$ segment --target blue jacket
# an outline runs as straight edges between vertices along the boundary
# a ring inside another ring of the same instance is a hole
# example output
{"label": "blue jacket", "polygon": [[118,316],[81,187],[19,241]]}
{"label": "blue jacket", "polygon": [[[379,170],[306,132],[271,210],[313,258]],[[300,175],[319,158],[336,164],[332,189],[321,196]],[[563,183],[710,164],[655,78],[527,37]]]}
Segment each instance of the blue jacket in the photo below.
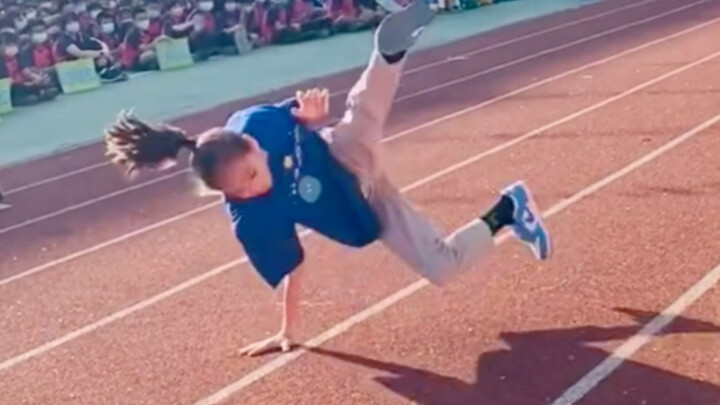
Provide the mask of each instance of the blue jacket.
{"label": "blue jacket", "polygon": [[244,133],[253,137],[268,154],[268,160],[273,179],[273,186],[270,192],[262,196],[240,201],[226,199],[226,208],[231,218],[235,234],[245,250],[252,264],[266,282],[274,288],[304,260],[304,251],[298,238],[296,226],[301,225],[311,229],[337,242],[354,247],[362,247],[377,240],[382,232],[379,220],[363,194],[356,176],[333,157],[327,144],[318,133],[300,124],[291,113],[291,108],[297,106],[296,101],[292,99],[279,104],[254,106],[237,112],[230,117],[225,129],[238,134]]}

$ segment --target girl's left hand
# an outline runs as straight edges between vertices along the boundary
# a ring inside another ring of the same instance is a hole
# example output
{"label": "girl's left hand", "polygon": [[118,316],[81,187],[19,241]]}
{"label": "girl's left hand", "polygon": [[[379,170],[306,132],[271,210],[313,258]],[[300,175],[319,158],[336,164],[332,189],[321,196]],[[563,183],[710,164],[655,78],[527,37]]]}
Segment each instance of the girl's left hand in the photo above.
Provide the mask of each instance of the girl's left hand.
{"label": "girl's left hand", "polygon": [[299,107],[297,108],[293,108],[292,113],[295,117],[304,123],[309,125],[318,124],[327,119],[329,115],[329,100],[330,98],[328,89],[323,89],[321,90],[317,88],[303,92],[298,90],[296,97]]}

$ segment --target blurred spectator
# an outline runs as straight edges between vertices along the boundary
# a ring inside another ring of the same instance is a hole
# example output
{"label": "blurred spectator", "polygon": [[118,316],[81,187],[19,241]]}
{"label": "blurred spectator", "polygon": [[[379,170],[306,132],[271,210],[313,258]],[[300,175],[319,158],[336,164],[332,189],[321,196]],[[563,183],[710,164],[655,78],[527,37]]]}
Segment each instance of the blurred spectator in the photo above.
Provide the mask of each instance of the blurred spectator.
{"label": "blurred spectator", "polygon": [[118,58],[120,39],[116,29],[116,25],[114,15],[109,11],[102,11],[97,17],[97,25],[92,35],[94,36],[107,45],[110,50],[113,57]]}
{"label": "blurred spectator", "polygon": [[116,27],[118,39],[121,40],[126,37],[129,30],[134,26],[134,22],[133,11],[130,7],[122,6],[117,9],[116,16]]}
{"label": "blurred spectator", "polygon": [[163,35],[173,38],[179,38],[188,37],[193,29],[193,25],[192,21],[187,21],[187,12],[185,7],[185,3],[181,0],[168,0],[168,11],[163,23],[163,29],[162,31]]}
{"label": "blurred spectator", "polygon": [[98,20],[99,15],[103,12],[103,8],[101,4],[97,2],[91,2],[87,7],[88,14],[90,15],[91,19],[91,23],[92,25],[96,25]]}
{"label": "blurred spectator", "polygon": [[235,0],[225,0],[222,9],[217,11],[217,18],[220,30],[219,43],[223,53],[237,53],[244,54],[249,52],[254,48],[254,43],[257,39],[257,35],[251,36],[246,27],[247,20],[247,16],[252,12],[252,8],[243,7]]}
{"label": "blurred spectator", "polygon": [[5,15],[3,26],[5,32],[11,32],[17,34],[20,42],[24,42],[28,40],[27,30],[28,22],[23,12],[18,8],[16,7],[6,12]]}
{"label": "blurred spectator", "polygon": [[150,31],[150,18],[148,12],[143,8],[138,6],[133,12],[134,24],[127,32],[125,37],[121,45],[121,62],[124,69],[137,71],[152,70],[159,68],[156,54],[154,49],[155,41],[158,37],[153,35]]}
{"label": "blurred spectator", "polygon": [[20,49],[19,62],[24,76],[32,81],[46,85],[56,93],[60,93],[60,88],[55,69],[55,61],[52,50],[52,43],[49,37],[46,24],[41,20],[34,20],[29,23],[30,42]]}
{"label": "blurred spectator", "polygon": [[108,46],[100,40],[82,32],[79,21],[75,14],[71,13],[64,16],[62,22],[62,26],[64,30],[60,35],[55,45],[54,53],[55,59],[59,62],[75,60],[82,58],[93,58],[97,72],[103,82],[114,82],[127,80],[127,75],[121,70],[119,65],[112,56],[112,54]]}
{"label": "blurred spectator", "polygon": [[329,36],[332,32],[332,20],[328,11],[323,8],[315,7],[310,0],[288,0],[285,27],[276,33],[276,42],[281,43],[290,43],[325,37]]}
{"label": "blurred spectator", "polygon": [[0,50],[2,53],[2,63],[0,63],[0,79],[9,78],[11,81],[11,102],[13,106],[25,106],[35,104],[39,102],[51,100],[57,96],[58,92],[47,77],[40,75],[26,75],[23,70],[19,60],[19,39],[17,35],[13,33],[5,32],[0,35]]}
{"label": "blurred spectator", "polygon": [[149,18],[150,23],[147,32],[154,38],[160,37],[162,34],[163,25],[162,16],[163,9],[162,4],[159,0],[148,0],[147,3],[147,11]]}
{"label": "blurred spectator", "polygon": [[255,34],[257,37],[255,43],[259,46],[269,45],[272,42],[274,34],[274,28],[270,16],[270,8],[267,0],[255,0],[254,2],[244,3],[243,7],[247,13],[247,21],[246,26],[251,34]]}
{"label": "blurred spectator", "polygon": [[214,0],[199,0],[196,7],[187,18],[194,25],[189,37],[190,43],[190,48],[197,61],[205,60],[219,52],[220,42],[220,28],[218,24],[217,18],[213,11],[214,9]]}
{"label": "blurred spectator", "polygon": [[334,27],[337,32],[348,32],[364,30],[374,27],[381,21],[385,14],[384,10],[377,4],[375,0],[330,0],[330,11],[333,18]]}
{"label": "blurred spectator", "polygon": [[88,8],[86,0],[73,0],[72,4],[73,8],[73,12],[77,21],[79,22],[81,31],[86,34],[90,34],[92,26],[94,20],[90,13],[88,12]]}

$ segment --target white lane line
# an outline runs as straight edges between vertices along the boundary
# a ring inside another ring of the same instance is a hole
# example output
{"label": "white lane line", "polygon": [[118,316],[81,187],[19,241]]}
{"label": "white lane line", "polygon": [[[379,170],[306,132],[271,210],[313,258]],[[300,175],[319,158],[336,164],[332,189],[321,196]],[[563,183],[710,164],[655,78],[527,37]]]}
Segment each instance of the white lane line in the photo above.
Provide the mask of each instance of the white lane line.
{"label": "white lane line", "polygon": [[[248,262],[247,255],[220,266],[190,279],[178,285],[107,316],[67,334],[0,363],[0,372],[23,362],[40,355],[71,341],[150,306],[237,266]],[[406,193],[440,177],[467,166],[490,154],[498,152],[520,142],[520,139],[528,139],[561,124],[589,113],[679,73],[718,57],[720,52],[713,54],[674,70],[617,95],[585,108],[495,148],[481,153],[417,181],[402,188],[401,192]],[[302,239],[313,232],[306,230],[299,234]],[[553,207],[548,211],[552,214]]]}
{"label": "white lane line", "polygon": [[572,405],[581,399],[602,381],[609,376],[638,351],[643,347],[694,303],[718,283],[720,279],[720,264],[709,272],[668,307],[655,317],[638,332],[620,346],[606,359],[573,385],[551,404],[554,405]]}
{"label": "white lane line", "polygon": [[[407,76],[439,66],[453,62],[458,58],[466,59],[469,57],[484,53],[510,45],[534,38],[563,29],[622,12],[626,10],[643,6],[656,2],[661,0],[643,0],[592,15],[548,28],[543,29],[503,41],[447,59],[428,63],[414,68],[408,69],[402,76]],[[106,161],[97,163],[68,172],[4,191],[7,196],[58,181],[102,167],[111,165]],[[331,97],[340,96],[347,93],[350,89],[343,89],[331,94]]]}
{"label": "white lane line", "polygon": [[[593,40],[639,25],[662,18],[711,1],[712,0],[701,0],[647,18],[623,25],[567,43],[563,45],[538,52],[468,75],[437,85],[428,87],[419,91],[401,96],[395,99],[396,103],[446,88],[502,70],[544,56]],[[38,223],[88,206],[147,186],[189,172],[189,169],[183,169],[176,172],[160,176],[146,182],[133,185],[126,188],[73,205],[0,229],[0,235]],[[423,125],[403,131],[383,140],[387,142],[403,137],[420,129]],[[517,90],[486,101],[483,106],[496,102],[517,93]],[[476,106],[471,106],[470,109],[476,109]],[[461,115],[463,110],[456,113]],[[446,120],[442,116],[439,120]],[[434,124],[425,123],[425,126]],[[532,83],[536,85],[542,82]]]}
{"label": "white lane line", "polygon": [[[427,128],[472,112],[511,97],[593,67],[601,65],[650,47],[661,44],[676,38],[696,31],[718,22],[720,18],[716,18],[689,28],[626,50],[547,78],[466,108],[421,124],[383,139],[382,142],[388,142],[413,132]],[[121,235],[117,237],[90,247],[42,264],[0,280],[0,287],[5,285],[94,252],[183,219],[219,205],[221,201],[216,201],[183,213]],[[125,190],[133,190],[141,188],[151,183],[156,183],[185,172],[178,172],[162,176],[147,182],[134,185]],[[83,203],[84,206],[106,199],[103,197]],[[113,196],[123,192],[123,190],[116,192]],[[25,225],[19,224],[12,229]],[[497,146],[503,149],[508,146]],[[6,231],[0,230],[0,235]],[[510,141],[512,145],[514,141]]]}
{"label": "white lane line", "polygon": [[[305,342],[300,349],[279,356],[211,395],[198,401],[193,405],[214,405],[219,404],[266,376],[286,366],[313,348],[317,347],[346,332],[356,325],[383,311],[429,285],[427,280],[421,279],[337,324],[321,334]],[[619,365],[623,357],[632,354],[675,317],[716,283],[720,277],[720,266],[704,278],[675,303],[618,350],[617,355],[609,359],[577,384],[553,405],[568,405],[572,404]],[[549,218],[641,167],[652,161],[720,121],[720,113],[659,148],[582,190],[570,197],[557,203],[543,213],[543,218]],[[509,239],[510,234],[506,233],[497,239],[498,245]]]}

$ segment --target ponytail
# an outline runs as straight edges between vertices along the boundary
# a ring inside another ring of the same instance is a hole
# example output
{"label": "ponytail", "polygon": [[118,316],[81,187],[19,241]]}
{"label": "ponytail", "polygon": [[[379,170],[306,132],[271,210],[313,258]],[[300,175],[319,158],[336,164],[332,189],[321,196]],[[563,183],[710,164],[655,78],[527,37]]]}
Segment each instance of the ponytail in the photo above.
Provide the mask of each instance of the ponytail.
{"label": "ponytail", "polygon": [[155,125],[149,124],[135,117],[132,113],[123,111],[118,116],[116,122],[107,129],[104,136],[106,151],[105,155],[110,157],[114,164],[125,167],[127,176],[132,175],[135,171],[146,168],[157,169],[168,163],[175,163],[180,150],[184,148],[194,152],[197,150],[196,142],[185,135],[184,131],[168,125]]}

